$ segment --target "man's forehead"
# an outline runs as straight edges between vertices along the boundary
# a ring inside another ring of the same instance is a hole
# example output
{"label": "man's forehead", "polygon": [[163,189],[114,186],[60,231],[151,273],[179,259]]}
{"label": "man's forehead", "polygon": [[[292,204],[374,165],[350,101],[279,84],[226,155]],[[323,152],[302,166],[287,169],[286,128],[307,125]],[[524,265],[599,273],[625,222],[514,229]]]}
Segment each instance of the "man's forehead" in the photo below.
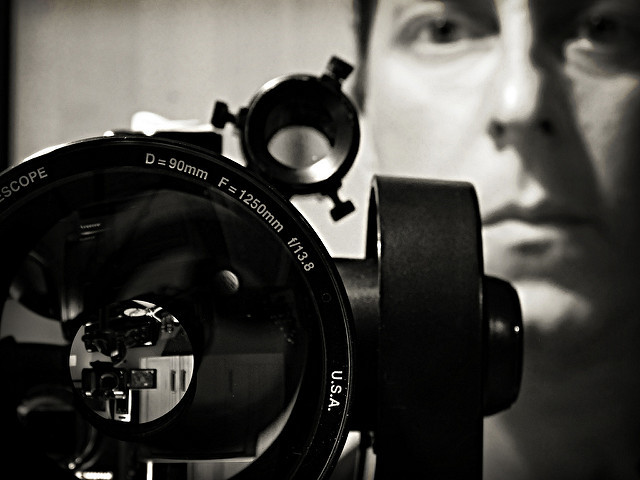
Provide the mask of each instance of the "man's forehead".
{"label": "man's forehead", "polygon": [[381,4],[387,3],[395,5],[393,9],[395,11],[416,5],[424,5],[464,7],[466,9],[478,10],[482,9],[517,8],[525,7],[531,10],[535,10],[574,9],[580,7],[586,7],[596,4],[617,4],[623,6],[631,6],[638,7],[640,4],[640,0],[383,0]]}
{"label": "man's forehead", "polygon": [[378,10],[386,11],[384,17],[393,22],[401,19],[405,15],[413,16],[414,12],[422,12],[445,15],[458,13],[462,13],[471,18],[476,17],[480,18],[497,17],[498,22],[507,21],[508,14],[520,14],[524,12],[529,15],[532,22],[542,29],[554,28],[561,25],[566,25],[588,12],[605,15],[610,14],[620,18],[634,18],[633,22],[640,20],[640,0],[378,0]]}
{"label": "man's forehead", "polygon": [[[384,5],[391,6],[391,11],[394,16],[399,16],[407,10],[415,7],[419,8],[424,7],[433,7],[436,11],[440,8],[444,10],[447,7],[454,7],[468,11],[495,10],[494,0],[380,0],[378,9]],[[515,0],[519,2],[524,0]]]}

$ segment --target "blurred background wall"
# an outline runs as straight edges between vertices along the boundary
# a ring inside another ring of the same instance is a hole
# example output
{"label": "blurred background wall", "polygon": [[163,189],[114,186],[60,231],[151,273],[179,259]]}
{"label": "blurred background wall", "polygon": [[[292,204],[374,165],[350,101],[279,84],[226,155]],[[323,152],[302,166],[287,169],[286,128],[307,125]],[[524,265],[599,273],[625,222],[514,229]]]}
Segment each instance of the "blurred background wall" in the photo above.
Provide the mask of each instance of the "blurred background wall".
{"label": "blurred background wall", "polygon": [[[246,105],[254,94],[266,81],[284,74],[301,73],[322,74],[331,55],[337,55],[351,63],[355,61],[350,0],[13,0],[10,14],[12,31],[11,54],[9,137],[10,151],[8,164],[13,164],[46,147],[84,138],[102,135],[106,130],[129,129],[134,112],[151,111],[169,119],[194,119],[208,124],[216,100],[225,101],[233,112]],[[337,223],[331,220],[329,213],[332,203],[326,198],[295,197],[294,202],[315,228],[332,254],[343,256],[359,255],[363,251],[369,183],[368,163],[359,161],[345,179],[342,197],[356,202],[357,212]],[[240,147],[229,125],[225,131],[223,154],[240,160]],[[348,79],[344,88],[347,92],[352,84]]]}
{"label": "blurred background wall", "polygon": [[267,80],[286,73],[321,73],[330,55],[338,55],[348,61],[353,61],[350,0],[18,0],[13,2],[13,67],[10,128],[12,151],[10,163],[14,163],[47,146],[96,135],[111,129],[128,128],[134,111],[149,110],[171,119],[196,119],[208,123],[215,100],[224,100],[233,111],[246,104],[256,90]]}

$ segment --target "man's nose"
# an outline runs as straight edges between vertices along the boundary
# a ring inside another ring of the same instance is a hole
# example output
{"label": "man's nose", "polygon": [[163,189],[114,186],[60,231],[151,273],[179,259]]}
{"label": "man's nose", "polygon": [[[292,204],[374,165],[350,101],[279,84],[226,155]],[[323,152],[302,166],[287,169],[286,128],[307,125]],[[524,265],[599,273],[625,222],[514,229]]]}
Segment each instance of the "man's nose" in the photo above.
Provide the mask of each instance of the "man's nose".
{"label": "man's nose", "polygon": [[499,144],[509,143],[514,135],[518,135],[525,131],[529,133],[533,130],[544,135],[552,134],[555,127],[551,113],[553,109],[548,100],[549,72],[539,58],[544,54],[536,43],[530,12],[526,7],[519,10],[502,13],[511,17],[503,21],[502,42],[502,60],[492,83],[493,93],[493,102],[489,125],[489,132]]}

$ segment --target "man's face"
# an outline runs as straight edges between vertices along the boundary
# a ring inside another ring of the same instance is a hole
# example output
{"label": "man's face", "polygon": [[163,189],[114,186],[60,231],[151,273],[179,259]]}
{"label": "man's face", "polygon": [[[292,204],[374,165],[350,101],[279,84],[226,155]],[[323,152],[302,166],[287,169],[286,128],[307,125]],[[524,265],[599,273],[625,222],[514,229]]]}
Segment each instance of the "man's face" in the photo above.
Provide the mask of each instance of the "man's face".
{"label": "man's face", "polygon": [[486,273],[511,280],[519,291],[526,322],[554,331],[579,324],[582,331],[596,333],[603,318],[628,313],[623,309],[640,302],[640,89],[640,4],[635,0],[460,0],[441,1],[381,0],[375,17],[368,57],[364,109],[378,157],[378,173],[469,181],[476,187],[481,208]]}

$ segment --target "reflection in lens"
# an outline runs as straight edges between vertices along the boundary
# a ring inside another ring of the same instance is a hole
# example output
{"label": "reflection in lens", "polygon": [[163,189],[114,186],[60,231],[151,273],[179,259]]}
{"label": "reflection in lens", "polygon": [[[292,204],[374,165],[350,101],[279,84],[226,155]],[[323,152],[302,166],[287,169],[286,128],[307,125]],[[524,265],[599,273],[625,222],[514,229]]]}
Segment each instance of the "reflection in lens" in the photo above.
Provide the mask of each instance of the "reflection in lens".
{"label": "reflection in lens", "polygon": [[289,126],[281,129],[275,133],[268,143],[268,151],[279,162],[284,165],[295,169],[309,167],[328,155],[331,151],[331,146],[328,139],[320,132],[314,128],[305,126]]}
{"label": "reflection in lens", "polygon": [[183,398],[191,381],[194,365],[194,357],[188,336],[179,321],[167,311],[149,302],[134,300],[110,306],[102,310],[83,315],[83,324],[78,331],[71,346],[69,365],[72,382],[90,408],[102,417],[121,422],[143,423],[156,420],[170,412]]}
{"label": "reflection in lens", "polygon": [[[0,321],[0,350],[10,343],[15,349],[6,354],[19,359],[18,350],[40,352],[28,362],[16,362],[15,395],[26,400],[32,391],[50,385],[76,394],[90,414],[85,417],[103,434],[104,423],[118,427],[118,441],[107,435],[100,444],[111,453],[98,454],[109,466],[130,462],[132,470],[148,464],[193,460],[189,469],[212,478],[228,478],[249,465],[271,445],[282,430],[294,405],[307,364],[309,337],[319,321],[315,301],[299,265],[273,229],[250,210],[212,190],[201,196],[164,189],[123,188],[131,175],[96,174],[90,186],[94,201],[74,206],[62,219],[47,211],[48,204],[73,205],[84,184],[66,184],[42,204],[42,219],[52,223],[41,239],[27,249],[10,283]],[[73,403],[65,403],[65,412],[54,410],[48,413],[73,430],[66,412]],[[153,424],[142,440],[127,441],[128,427],[133,432]],[[52,437],[43,448],[55,459],[56,440]],[[91,466],[66,462],[63,467],[78,472]],[[122,458],[110,445],[125,442]],[[98,192],[112,192],[103,199]]]}

